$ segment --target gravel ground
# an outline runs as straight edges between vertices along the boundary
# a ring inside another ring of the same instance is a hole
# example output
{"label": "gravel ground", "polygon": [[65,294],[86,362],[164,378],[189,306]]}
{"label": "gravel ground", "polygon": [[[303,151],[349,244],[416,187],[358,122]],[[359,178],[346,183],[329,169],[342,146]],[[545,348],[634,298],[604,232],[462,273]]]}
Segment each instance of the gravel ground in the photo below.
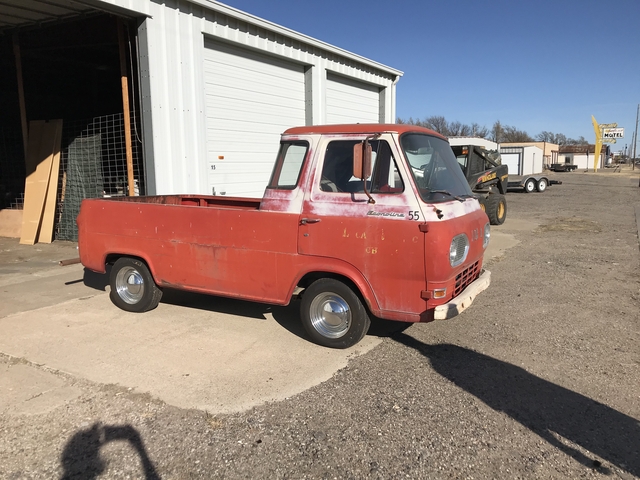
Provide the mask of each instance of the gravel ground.
{"label": "gravel ground", "polygon": [[[488,478],[640,478],[640,255],[634,209],[640,210],[638,175],[575,172],[553,175],[565,183],[551,187],[543,194],[509,193],[507,222],[496,229],[514,235],[521,243],[490,263],[492,284],[465,314],[448,322],[415,325],[386,339],[376,349],[351,361],[330,380],[292,398],[233,415],[211,415],[204,411],[182,410],[119,386],[96,384],[58,372],[51,372],[81,391],[81,396],[46,414],[22,415],[0,410],[0,479],[92,478],[280,478],[284,479],[323,478],[432,478],[437,479]],[[29,362],[0,356],[0,369],[15,368]],[[532,222],[533,228],[519,228],[523,223]]]}

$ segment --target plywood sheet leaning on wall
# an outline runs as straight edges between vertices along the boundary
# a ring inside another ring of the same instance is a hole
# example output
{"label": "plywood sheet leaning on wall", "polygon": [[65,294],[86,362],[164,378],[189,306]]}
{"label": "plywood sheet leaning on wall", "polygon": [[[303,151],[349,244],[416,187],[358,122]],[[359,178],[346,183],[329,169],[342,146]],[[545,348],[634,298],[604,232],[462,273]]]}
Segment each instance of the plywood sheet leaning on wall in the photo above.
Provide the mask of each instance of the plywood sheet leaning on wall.
{"label": "plywood sheet leaning on wall", "polygon": [[[21,244],[33,245],[38,237],[42,223],[47,192],[51,183],[53,190],[57,189],[57,177],[50,182],[54,157],[58,155],[58,162],[61,147],[62,125],[62,120],[52,120],[50,121],[30,121],[26,160],[26,176],[22,231],[20,240]],[[53,207],[55,212],[55,193],[54,195]]]}
{"label": "plywood sheet leaning on wall", "polygon": [[[57,199],[61,150],[60,139],[58,139],[53,155],[47,191],[45,197],[42,220],[37,241],[39,243],[49,243],[53,242],[54,223],[56,212]],[[62,121],[60,121],[60,134],[62,129]]]}

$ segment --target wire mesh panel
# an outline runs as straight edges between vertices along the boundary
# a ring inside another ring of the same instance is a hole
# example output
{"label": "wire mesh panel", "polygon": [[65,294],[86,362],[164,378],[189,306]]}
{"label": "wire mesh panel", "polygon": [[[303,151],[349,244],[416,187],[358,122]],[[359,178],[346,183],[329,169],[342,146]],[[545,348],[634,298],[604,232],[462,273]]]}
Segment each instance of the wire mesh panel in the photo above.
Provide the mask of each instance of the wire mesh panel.
{"label": "wire mesh panel", "polygon": [[63,174],[62,189],[60,193],[60,199],[61,211],[57,239],[73,240],[77,238],[76,218],[79,212],[81,200],[85,198],[98,198],[104,195],[104,181],[102,172],[101,157],[102,149],[101,134],[99,133],[91,136],[74,138],[66,149],[66,164]]}
{"label": "wire mesh panel", "polygon": [[[63,137],[60,179],[58,189],[58,220],[55,239],[77,241],[76,219],[83,199],[128,195],[128,182],[123,113],[93,118],[90,122],[65,122],[63,129]],[[141,143],[135,140],[132,147],[133,153],[134,187],[136,196],[144,192],[144,184],[141,148]],[[135,125],[134,118],[131,123]]]}

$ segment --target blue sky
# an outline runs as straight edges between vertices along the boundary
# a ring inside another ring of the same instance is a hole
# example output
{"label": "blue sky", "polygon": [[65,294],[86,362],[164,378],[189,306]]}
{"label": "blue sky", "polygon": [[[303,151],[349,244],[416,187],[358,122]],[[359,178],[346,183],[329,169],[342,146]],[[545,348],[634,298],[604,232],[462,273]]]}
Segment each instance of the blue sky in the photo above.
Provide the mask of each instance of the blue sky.
{"label": "blue sky", "polygon": [[504,125],[511,125],[534,136],[544,130],[576,138],[583,136],[593,144],[594,138],[591,115],[600,123],[616,123],[625,129],[625,138],[612,146],[614,151],[624,149],[624,143],[630,144],[636,121],[636,110],[640,100],[640,0],[492,0],[488,1],[456,0],[429,1],[425,0],[274,0],[222,0],[225,4],[405,72],[397,88],[397,115],[401,118],[422,118],[434,115],[444,116],[447,120],[491,126],[498,119]]}

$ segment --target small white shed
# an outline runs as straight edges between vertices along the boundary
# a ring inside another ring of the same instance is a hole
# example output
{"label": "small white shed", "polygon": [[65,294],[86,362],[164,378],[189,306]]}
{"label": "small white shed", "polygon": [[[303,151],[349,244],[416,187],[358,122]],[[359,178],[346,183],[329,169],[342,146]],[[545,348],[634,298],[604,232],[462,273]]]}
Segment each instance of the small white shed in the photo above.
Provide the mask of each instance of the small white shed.
{"label": "small white shed", "polygon": [[507,165],[509,170],[509,175],[530,175],[542,173],[543,169],[543,150],[536,146],[511,146],[500,148],[500,153],[502,160],[502,164]]}

